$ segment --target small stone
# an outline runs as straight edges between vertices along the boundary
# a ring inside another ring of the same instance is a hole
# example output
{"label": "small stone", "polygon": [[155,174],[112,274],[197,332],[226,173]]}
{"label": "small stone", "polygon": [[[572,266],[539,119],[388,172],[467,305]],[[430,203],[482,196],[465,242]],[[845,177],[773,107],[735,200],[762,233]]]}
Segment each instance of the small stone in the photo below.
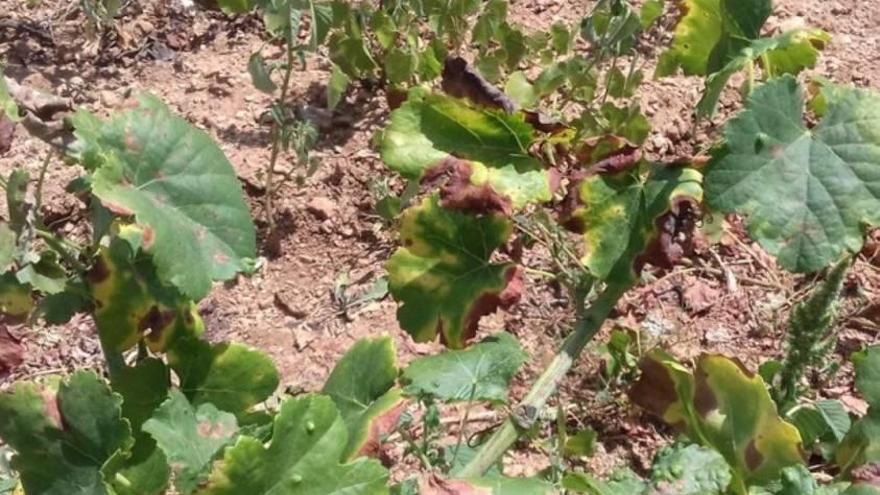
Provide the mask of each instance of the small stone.
{"label": "small stone", "polygon": [[336,212],[336,204],[329,198],[319,196],[314,198],[308,203],[306,208],[309,213],[319,220],[326,220],[332,217]]}
{"label": "small stone", "polygon": [[120,103],[120,99],[113,91],[107,90],[102,90],[99,97],[101,104],[105,107],[110,108],[114,108],[118,107]]}
{"label": "small stone", "polygon": [[706,344],[719,344],[731,341],[732,339],[732,334],[731,330],[723,326],[717,326],[719,327],[714,327],[706,331],[704,336]]}

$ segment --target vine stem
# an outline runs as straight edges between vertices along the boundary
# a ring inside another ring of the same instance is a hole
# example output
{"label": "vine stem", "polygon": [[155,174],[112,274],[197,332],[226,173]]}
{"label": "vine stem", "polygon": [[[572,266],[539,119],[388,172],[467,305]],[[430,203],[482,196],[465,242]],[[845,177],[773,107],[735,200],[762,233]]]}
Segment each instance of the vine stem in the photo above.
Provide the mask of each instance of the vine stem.
{"label": "vine stem", "polygon": [[[275,242],[276,232],[274,209],[274,190],[275,186],[274,179],[277,161],[281,151],[281,136],[283,124],[276,121],[273,125],[271,133],[272,145],[269,164],[266,171],[265,186],[264,209],[268,226],[268,237],[270,246]],[[282,112],[283,118],[283,111],[289,88],[290,81],[294,65],[293,55],[294,51],[290,33],[286,41],[286,65],[280,93],[277,103]]]}
{"label": "vine stem", "polygon": [[572,332],[565,341],[554,359],[534,384],[526,396],[513,411],[504,422],[480,448],[476,455],[459,474],[461,478],[479,477],[495,464],[518,438],[533,425],[537,418],[537,411],[542,411],[548,400],[556,391],[560,382],[568,372],[587,344],[596,334],[630,284],[607,285],[603,292],[596,298],[588,309],[584,309],[583,301],[578,301],[579,314]]}

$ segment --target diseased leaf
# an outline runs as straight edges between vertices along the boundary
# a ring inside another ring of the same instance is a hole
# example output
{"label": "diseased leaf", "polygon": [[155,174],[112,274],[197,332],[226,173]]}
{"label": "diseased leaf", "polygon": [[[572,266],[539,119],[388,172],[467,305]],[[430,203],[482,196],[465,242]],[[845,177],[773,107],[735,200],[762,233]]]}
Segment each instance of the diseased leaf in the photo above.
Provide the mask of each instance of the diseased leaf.
{"label": "diseased leaf", "polygon": [[197,493],[204,495],[262,495],[277,494],[294,495],[344,493],[354,495],[380,495],[389,493],[386,484],[388,473],[377,461],[364,459],[345,464],[339,463],[347,442],[346,427],[331,398],[319,396],[306,396],[285,401],[274,421],[274,430],[268,447],[258,440],[244,436],[239,438],[233,447],[227,448],[223,461],[212,474],[206,486]]}
{"label": "diseased leaf", "polygon": [[388,167],[407,178],[415,180],[438,176],[436,168],[442,169],[447,159],[454,158],[467,166],[470,172],[467,182],[456,187],[486,188],[493,194],[518,209],[530,203],[550,201],[557,184],[555,175],[529,154],[529,148],[535,140],[535,130],[526,122],[523,114],[508,115],[502,111],[468,106],[464,101],[437,94],[423,94],[418,91],[411,91],[408,101],[392,113],[390,124],[384,132],[381,147],[382,159]]}
{"label": "diseased leaf", "polygon": [[131,250],[125,242],[117,239],[108,248],[101,248],[93,266],[86,277],[96,306],[94,317],[103,348],[117,352],[122,352],[136,345],[139,340],[144,337],[148,346],[155,352],[163,351],[180,339],[196,337],[204,331],[204,325],[192,301],[182,295],[174,288],[162,284],[158,279],[151,259],[142,255],[133,260]]}
{"label": "diseased leaf", "polygon": [[752,40],[759,37],[762,26],[771,13],[772,5],[770,0],[684,0],[678,5],[683,14],[676,27],[672,46],[662,54],[657,70],[658,77],[674,74],[679,67],[688,75],[708,75],[722,69],[730,60]]}
{"label": "diseased leaf", "polygon": [[177,343],[168,353],[169,363],[180,379],[180,388],[194,406],[209,403],[221,410],[235,414],[239,419],[253,406],[263,402],[271,396],[278,386],[279,378],[277,370],[269,357],[262,353],[238,344],[221,343],[212,345],[198,339],[187,339]]}
{"label": "diseased leaf", "polygon": [[377,456],[383,436],[390,434],[403,410],[404,401],[399,389],[394,388],[398,373],[393,342],[388,336],[372,340],[360,340],[338,361],[321,392],[332,398],[348,430],[348,443],[343,454],[343,460],[350,460],[361,455]]}
{"label": "diseased leaf", "polygon": [[441,85],[444,92],[456,98],[465,99],[478,106],[503,110],[509,114],[514,112],[515,108],[513,104],[502,91],[491,85],[470,68],[467,62],[462,57],[452,57],[446,59],[442,73]]}
{"label": "diseased leaf", "polygon": [[34,384],[19,383],[9,392],[0,394],[0,438],[16,451],[12,466],[19,473],[25,492],[30,495],[110,495],[106,481],[113,478],[115,461],[126,454],[132,444],[131,431],[128,422],[121,417],[121,398],[113,393],[97,376],[89,372],[77,372],[60,385],[56,397],[47,392],[41,393]]}
{"label": "diseased leaf", "polygon": [[803,119],[804,100],[800,87],[794,77],[786,76],[764,85],[753,92],[744,111],[728,123],[725,129],[726,145],[715,153],[706,171],[705,188],[710,206],[724,213],[736,212],[745,216],[750,236],[776,257],[783,268],[797,272],[811,272],[821,269],[848,252],[858,252],[862,247],[865,226],[880,225],[880,138],[875,128],[880,119],[880,98],[864,90],[850,89],[830,107],[827,115],[814,127],[808,128]]}
{"label": "diseased leaf", "polygon": [[160,279],[177,287],[190,298],[198,300],[207,295],[213,280],[228,280],[240,272],[250,270],[255,253],[255,232],[248,207],[243,201],[241,186],[231,165],[209,136],[171,113],[157,98],[145,95],[140,98],[140,106],[134,110],[115,115],[105,123],[82,111],[72,118],[78,140],[78,160],[92,172],[92,191],[105,207],[119,217],[132,218],[144,231],[143,250],[152,256]]}
{"label": "diseased leaf", "polygon": [[671,425],[682,427],[691,439],[722,454],[732,469],[734,486],[743,486],[770,481],[778,477],[783,468],[804,463],[801,440],[796,428],[781,419],[761,377],[750,372],[738,361],[717,355],[700,356],[693,374],[662,351],[654,351],[643,358],[640,364],[642,375],[630,392],[631,400]]}
{"label": "diseased leaf", "polygon": [[706,118],[712,117],[723,90],[732,76],[744,68],[751,62],[758,61],[763,64],[768,77],[777,77],[784,74],[799,74],[803,69],[815,67],[819,52],[830,40],[830,35],[819,29],[790,31],[772,38],[761,38],[753,41],[728,62],[722,69],[707,78],[704,93],[696,109],[697,115]]}
{"label": "diseased leaf", "polygon": [[586,253],[582,261],[597,278],[615,283],[635,280],[646,262],[667,268],[690,250],[690,237],[702,198],[701,174],[694,169],[656,164],[649,166],[646,173],[629,170],[617,171],[614,167],[609,175],[601,170],[586,177],[570,190],[567,210],[562,223],[573,230],[584,234]]}
{"label": "diseased leaf", "polygon": [[175,475],[175,487],[181,493],[186,494],[193,493],[207,477],[210,471],[212,461],[222,448],[230,443],[238,429],[237,421],[234,415],[220,411],[211,404],[201,404],[198,408],[191,406],[184,395],[178,390],[172,390],[169,397],[143,425],[143,429],[153,437],[173,468]]}
{"label": "diseased leaf", "polygon": [[494,251],[505,243],[511,234],[512,226],[510,221],[498,215],[473,216],[441,208],[437,196],[425,198],[421,204],[403,212],[400,232],[402,245],[389,260],[386,266],[389,276],[389,290],[399,305],[397,316],[400,326],[418,341],[434,340],[439,333],[443,343],[452,348],[462,348],[475,335],[480,318],[495,311],[497,307],[507,308],[519,299],[522,283],[520,271],[514,263],[492,263],[490,259]]}
{"label": "diseased leaf", "polygon": [[416,359],[403,371],[401,379],[404,386],[404,392],[411,396],[430,396],[446,402],[479,401],[506,402],[508,397],[508,388],[513,377],[522,364],[527,360],[527,355],[513,336],[507,333],[500,333],[494,336],[489,337],[465,350],[449,350],[440,354]]}

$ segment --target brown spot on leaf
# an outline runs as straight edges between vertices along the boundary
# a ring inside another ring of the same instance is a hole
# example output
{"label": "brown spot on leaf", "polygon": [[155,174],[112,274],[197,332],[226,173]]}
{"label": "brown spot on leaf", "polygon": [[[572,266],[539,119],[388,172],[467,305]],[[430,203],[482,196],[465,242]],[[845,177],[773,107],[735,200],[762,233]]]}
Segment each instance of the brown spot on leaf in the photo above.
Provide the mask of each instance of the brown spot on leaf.
{"label": "brown spot on leaf", "polygon": [[375,418],[370,423],[370,428],[364,443],[357,453],[355,457],[364,456],[378,458],[382,453],[381,448],[383,439],[393,432],[406,406],[406,401],[402,398],[394,407]]}
{"label": "brown spot on leaf", "polygon": [[218,264],[225,264],[229,262],[229,257],[225,254],[221,252],[216,252],[213,257],[213,261]]}
{"label": "brown spot on leaf", "polygon": [[465,98],[478,105],[493,108],[503,109],[508,114],[513,113],[516,109],[512,101],[501,91],[490,84],[468,66],[467,62],[462,57],[452,57],[445,60],[441,84],[443,91],[452,96],[459,98]]}
{"label": "brown spot on leaf", "polygon": [[586,171],[586,176],[595,175],[610,175],[631,169],[640,161],[642,156],[640,148],[624,138],[612,135],[604,135],[585,140],[573,154],[581,169]]}
{"label": "brown spot on leaf", "polygon": [[138,153],[141,149],[141,145],[137,138],[131,132],[127,130],[124,137],[124,145],[127,151],[134,153]]}
{"label": "brown spot on leaf", "polygon": [[694,373],[695,382],[694,401],[694,406],[698,414],[703,418],[707,417],[710,413],[718,408],[717,398],[708,383],[708,374],[701,368],[699,367]]}
{"label": "brown spot on leaf", "polygon": [[491,495],[492,490],[488,488],[474,486],[463,480],[451,480],[443,479],[434,474],[429,474],[420,480],[419,487],[419,495]]}
{"label": "brown spot on leaf", "polygon": [[662,418],[670,407],[678,401],[675,384],[667,368],[660,362],[651,356],[645,356],[639,361],[640,377],[630,389],[628,393],[631,401],[654,415]]}
{"label": "brown spot on leaf", "polygon": [[134,215],[134,212],[126,207],[115,202],[109,201],[102,201],[103,206],[109,210],[112,213],[118,216],[128,217]]}
{"label": "brown spot on leaf", "polygon": [[3,115],[0,115],[0,155],[3,155],[8,152],[11,148],[13,140],[15,128],[15,124]]}
{"label": "brown spot on leaf", "polygon": [[144,250],[149,250],[153,245],[155,241],[155,232],[152,228],[148,226],[144,226],[143,231],[143,236],[142,241]]}
{"label": "brown spot on leaf", "polygon": [[386,98],[388,105],[389,109],[393,111],[398,108],[406,101],[407,97],[407,92],[399,89],[389,88],[386,91]]}
{"label": "brown spot on leaf", "polygon": [[446,180],[440,190],[441,204],[444,208],[465,211],[476,214],[497,213],[508,216],[512,213],[512,202],[508,197],[498,194],[489,184],[473,185],[470,180],[473,173],[473,168],[470,162],[449,156],[436,165],[427,170],[422,180],[423,183],[432,184]]}
{"label": "brown spot on leaf", "polygon": [[696,223],[701,214],[699,205],[693,198],[685,197],[680,197],[672,200],[671,209],[655,220],[656,233],[649,241],[643,253],[635,259],[634,268],[636,274],[640,273],[645,264],[649,263],[657,267],[667,269],[671,268],[685,256],[693,253],[693,234]]}
{"label": "brown spot on leaf", "polygon": [[745,461],[748,468],[752,471],[756,471],[760,467],[763,462],[763,456],[758,450],[756,446],[755,439],[749,441],[746,447],[744,454]]}
{"label": "brown spot on leaf", "polygon": [[[484,316],[493,313],[499,308],[506,309],[518,302],[523,292],[523,269],[518,266],[511,266],[505,273],[505,286],[503,290],[497,293],[491,292],[481,294],[474,302],[465,318],[464,331],[461,341],[466,342],[475,336],[479,321]],[[437,327],[442,338],[442,329]]]}
{"label": "brown spot on leaf", "polygon": [[232,432],[219,423],[213,423],[210,421],[200,421],[197,426],[198,435],[203,438],[218,439],[222,439],[228,436]]}
{"label": "brown spot on leaf", "polygon": [[23,362],[23,347],[19,342],[8,330],[4,323],[0,323],[0,378],[6,377],[17,367]]}
{"label": "brown spot on leaf", "polygon": [[98,256],[91,268],[86,274],[86,278],[89,283],[93,285],[96,285],[106,280],[110,276],[110,272],[103,257]]}
{"label": "brown spot on leaf", "polygon": [[152,330],[147,337],[150,341],[155,342],[161,341],[162,335],[167,326],[175,319],[175,312],[168,310],[160,310],[158,306],[153,305],[147,313],[138,323],[138,328],[142,333],[148,330]]}

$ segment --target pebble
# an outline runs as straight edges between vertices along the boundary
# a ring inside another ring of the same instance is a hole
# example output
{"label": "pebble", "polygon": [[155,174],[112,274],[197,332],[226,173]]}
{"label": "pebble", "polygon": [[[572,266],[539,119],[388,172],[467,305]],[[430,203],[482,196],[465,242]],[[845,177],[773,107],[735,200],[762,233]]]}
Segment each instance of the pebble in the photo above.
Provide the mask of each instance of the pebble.
{"label": "pebble", "polygon": [[306,207],[307,212],[308,212],[316,218],[320,220],[326,220],[332,217],[336,213],[337,207],[334,201],[326,197],[318,196],[310,200]]}

